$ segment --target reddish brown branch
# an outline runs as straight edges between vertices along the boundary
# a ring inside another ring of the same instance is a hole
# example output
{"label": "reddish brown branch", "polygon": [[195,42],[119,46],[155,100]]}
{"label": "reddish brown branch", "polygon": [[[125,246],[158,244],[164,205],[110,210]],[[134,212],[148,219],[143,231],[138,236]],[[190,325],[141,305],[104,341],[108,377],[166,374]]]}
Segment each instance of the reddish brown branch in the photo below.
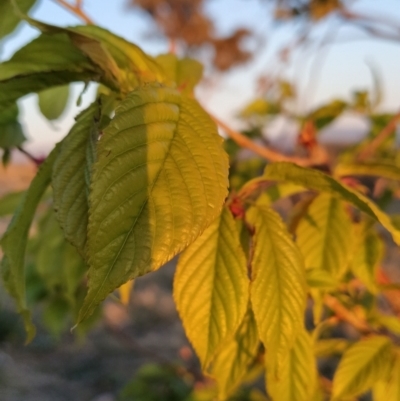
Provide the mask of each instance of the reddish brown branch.
{"label": "reddish brown branch", "polygon": [[92,25],[93,21],[88,17],[82,9],[82,0],[76,0],[75,6],[71,4],[65,0],[54,0],[58,3],[76,15],[80,18],[86,23]]}
{"label": "reddish brown branch", "polygon": [[221,127],[230,138],[237,143],[240,147],[248,149],[252,151],[267,160],[273,162],[291,162],[304,167],[320,164],[320,160],[316,160],[311,157],[309,158],[305,158],[293,156],[288,156],[264,146],[258,144],[254,142],[239,132],[233,129],[224,123],[214,116],[210,114],[211,117],[217,125]]}
{"label": "reddish brown branch", "polygon": [[18,146],[17,149],[26,156],[37,166],[39,166],[44,160],[45,159],[40,159],[35,157],[27,151],[20,146]]}
{"label": "reddish brown branch", "polygon": [[373,331],[371,327],[363,320],[356,316],[353,312],[349,310],[336,298],[330,295],[326,295],[324,298],[324,302],[335,314],[339,319],[346,322],[350,324],[358,330],[364,333]]}
{"label": "reddish brown branch", "polygon": [[358,156],[358,160],[364,160],[369,157],[373,155],[374,153],[379,147],[394,131],[398,122],[400,121],[400,111],[395,114],[385,127],[381,130],[377,136],[363,148]]}
{"label": "reddish brown branch", "polygon": [[[384,296],[387,300],[394,313],[399,317],[400,317],[400,290],[396,289],[384,289],[386,290],[382,290],[382,292]],[[378,269],[377,274],[377,282],[382,285],[387,285],[392,284],[391,280],[389,278],[382,269]]]}

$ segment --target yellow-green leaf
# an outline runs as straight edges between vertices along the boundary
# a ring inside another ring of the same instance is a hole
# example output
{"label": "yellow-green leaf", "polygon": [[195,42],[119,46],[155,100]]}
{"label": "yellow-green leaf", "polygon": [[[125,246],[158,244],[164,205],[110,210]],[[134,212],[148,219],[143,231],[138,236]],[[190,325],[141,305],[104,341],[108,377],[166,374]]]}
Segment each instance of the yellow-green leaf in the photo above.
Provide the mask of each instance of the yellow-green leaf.
{"label": "yellow-green leaf", "polygon": [[74,44],[105,72],[109,72],[113,74],[118,81],[120,89],[124,91],[129,91],[141,84],[153,81],[164,82],[164,75],[161,69],[153,58],[142,51],[139,47],[112,33],[104,29],[94,25],[85,25],[66,29],[66,31]]}
{"label": "yellow-green leaf", "polygon": [[69,97],[69,85],[60,86],[51,88],[42,91],[38,93],[38,102],[41,113],[49,120],[53,120],[57,119],[61,116],[67,105]]}
{"label": "yellow-green leaf", "polygon": [[266,116],[270,114],[277,114],[279,111],[279,105],[270,102],[262,98],[258,98],[250,103],[241,111],[240,116],[246,118],[256,116]]}
{"label": "yellow-green leaf", "polygon": [[379,177],[383,177],[395,180],[400,180],[400,168],[392,164],[376,163],[359,163],[355,164],[339,164],[335,169],[335,174],[339,176],[348,176],[355,175]]}
{"label": "yellow-green leaf", "polygon": [[233,337],[229,341],[225,342],[217,354],[213,362],[209,373],[214,377],[217,382],[219,400],[226,400],[229,396],[235,392],[248,371],[256,356],[259,344],[257,328],[252,310],[249,308],[241,324]]}
{"label": "yellow-green leaf", "polygon": [[388,376],[383,380],[376,382],[372,389],[373,397],[373,401],[400,401],[400,356],[395,354],[393,365]]}
{"label": "yellow-green leaf", "polygon": [[264,171],[264,178],[268,180],[287,181],[295,183],[302,186],[322,192],[326,192],[340,197],[344,200],[351,203],[360,210],[381,223],[392,235],[395,242],[400,245],[400,232],[393,224],[389,216],[385,213],[373,202],[364,195],[338,181],[332,177],[319,171],[303,167],[298,166],[292,163],[284,162],[269,164]]}
{"label": "yellow-green leaf", "polygon": [[177,91],[154,84],[139,88],[128,95],[117,107],[114,118],[103,132],[97,148],[97,159],[94,165],[90,198],[88,237],[89,285],[88,294],[82,307],[78,321],[82,320],[91,314],[95,306],[111,292],[127,281],[160,267],[184,249],[202,233],[220,213],[227,191],[228,161],[215,125],[205,111],[193,100],[181,96]]}
{"label": "yellow-green leaf", "polygon": [[374,315],[373,317],[373,321],[389,330],[398,336],[400,336],[400,321],[399,317],[395,316],[387,315],[382,315],[384,314],[378,312],[375,317]]}
{"label": "yellow-green leaf", "polygon": [[258,205],[251,208],[247,213],[248,222],[255,227],[254,242],[254,252],[252,262],[251,300],[261,340],[267,349],[269,359],[282,361],[291,348],[298,333],[303,326],[306,295],[306,289],[304,263],[300,252],[288,233],[284,224],[279,215],[268,206]]}
{"label": "yellow-green leaf", "polygon": [[54,200],[54,208],[56,212],[57,218],[64,233],[65,238],[74,245],[82,256],[85,257],[85,249],[87,236],[88,214],[88,192],[87,188],[91,181],[87,182],[85,174],[86,168],[87,152],[87,148],[90,144],[90,136],[93,130],[97,131],[100,114],[100,110],[97,102],[91,105],[78,116],[75,124],[60,146],[59,156],[55,162],[52,175],[52,181]]}
{"label": "yellow-green leaf", "polygon": [[351,342],[345,339],[341,338],[331,338],[329,339],[325,339],[316,341],[314,345],[314,352],[315,356],[320,357],[329,357],[333,355],[339,354],[343,354],[352,344]]}
{"label": "yellow-green leaf", "polygon": [[29,231],[36,209],[43,194],[50,183],[53,164],[58,154],[59,147],[57,145],[41,166],[24,197],[15,214],[5,234],[1,240],[2,249],[4,255],[1,264],[3,279],[6,287],[12,297],[16,300],[18,312],[22,315],[27,333],[27,342],[31,341],[35,334],[35,328],[31,321],[31,312],[27,309],[26,296],[25,269],[25,253]]}
{"label": "yellow-green leaf", "polygon": [[380,336],[373,336],[355,343],[343,356],[340,362],[334,377],[332,393],[334,400],[338,400],[344,397],[350,397],[359,395],[371,388],[378,381],[386,378],[389,374],[392,362],[391,351],[392,345],[391,341],[388,337]]}
{"label": "yellow-green leaf", "polygon": [[329,194],[321,194],[314,199],[309,207],[306,214],[300,221],[296,230],[296,242],[304,257],[306,269],[312,269],[325,270],[333,277],[337,277],[344,273],[348,264],[351,255],[353,239],[351,221],[345,209],[345,204],[339,199]]}
{"label": "yellow-green leaf", "polygon": [[330,273],[325,270],[315,268],[306,270],[306,280],[308,285],[311,289],[324,290],[331,290],[337,287],[339,281],[333,277]]}
{"label": "yellow-green leaf", "polygon": [[184,251],[180,257],[174,281],[174,297],[178,311],[187,335],[194,347],[204,369],[209,365],[219,348],[232,337],[242,320],[247,308],[249,283],[245,256],[240,244],[239,234],[234,220],[229,210],[224,208],[221,215],[213,222],[195,242]]}
{"label": "yellow-green leaf", "polygon": [[351,269],[354,275],[360,279],[372,293],[376,293],[378,290],[375,275],[377,269],[384,255],[384,245],[383,241],[372,227],[370,223],[364,221],[356,225],[354,234],[355,236],[355,246],[353,251],[354,255],[351,261]]}
{"label": "yellow-green leaf", "polygon": [[346,109],[347,105],[344,101],[340,100],[334,100],[327,104],[318,108],[309,114],[308,119],[313,120],[317,128],[320,130],[324,127],[329,124],[340,115]]}
{"label": "yellow-green leaf", "polygon": [[201,80],[203,73],[203,65],[194,59],[188,58],[178,59],[176,55],[169,53],[157,56],[155,59],[161,66],[167,79],[181,91],[181,93],[189,95],[193,93],[194,88]]}
{"label": "yellow-green leaf", "polygon": [[309,401],[316,390],[316,365],[313,353],[311,338],[305,330],[301,329],[293,346],[288,353],[288,355],[282,362],[282,366],[277,375],[273,368],[270,369],[269,359],[271,351],[266,353],[267,374],[266,381],[267,387],[267,391],[273,401]]}

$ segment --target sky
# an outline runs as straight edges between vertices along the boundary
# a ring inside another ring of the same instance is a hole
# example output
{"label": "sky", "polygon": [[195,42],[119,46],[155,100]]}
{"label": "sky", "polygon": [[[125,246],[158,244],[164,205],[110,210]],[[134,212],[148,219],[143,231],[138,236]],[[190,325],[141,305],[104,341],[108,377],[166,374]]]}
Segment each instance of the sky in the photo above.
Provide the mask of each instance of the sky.
{"label": "sky", "polygon": [[[235,117],[242,107],[253,98],[257,78],[263,74],[272,72],[295,82],[298,89],[298,100],[296,105],[297,111],[308,110],[334,98],[349,99],[352,91],[373,88],[373,78],[368,64],[372,64],[381,77],[384,100],[380,106],[382,110],[395,111],[400,107],[400,42],[368,40],[361,31],[342,24],[333,18],[326,24],[316,24],[313,35],[318,43],[335,39],[334,45],[304,47],[297,51],[288,66],[277,64],[275,55],[278,49],[292,38],[298,27],[294,24],[277,24],[272,21],[270,2],[263,0],[208,0],[205,11],[215,20],[218,34],[227,35],[239,27],[248,27],[256,32],[256,39],[250,46],[257,45],[257,57],[245,66],[236,68],[226,74],[212,74],[213,85],[200,88],[198,93],[200,102],[225,122],[237,125]],[[127,0],[84,0],[84,9],[95,23],[140,46],[151,55],[168,52],[168,42],[162,39],[148,39],[155,26],[144,13],[127,8]],[[36,95],[29,95],[20,101],[21,118],[28,140],[26,148],[38,157],[45,154],[66,135],[80,109],[86,107],[93,99],[95,88],[93,84],[85,94],[80,108],[76,106],[76,99],[83,88],[83,84],[74,84],[69,106],[60,119],[50,123],[39,113]],[[36,19],[60,26],[81,24],[80,20],[53,0],[40,0],[30,14]],[[400,8],[397,0],[354,0],[353,9],[376,17],[388,15],[394,20],[400,21]],[[1,60],[6,60],[20,47],[38,35],[36,30],[23,23],[15,34],[6,40],[0,51]],[[355,131],[364,132],[367,126],[352,116],[347,116],[339,125],[338,129],[351,125]],[[278,120],[272,128],[272,136],[277,136],[283,129],[294,130]]]}

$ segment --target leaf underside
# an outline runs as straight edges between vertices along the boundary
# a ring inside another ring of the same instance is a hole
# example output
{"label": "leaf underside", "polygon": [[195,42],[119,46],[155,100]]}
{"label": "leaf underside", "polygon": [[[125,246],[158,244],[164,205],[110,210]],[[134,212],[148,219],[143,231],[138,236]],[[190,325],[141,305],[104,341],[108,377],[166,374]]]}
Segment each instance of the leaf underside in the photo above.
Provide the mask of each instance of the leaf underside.
{"label": "leaf underside", "polygon": [[86,170],[87,148],[90,144],[91,129],[96,129],[96,125],[99,118],[99,108],[97,102],[91,105],[78,116],[75,124],[60,146],[59,156],[55,162],[52,175],[52,181],[54,200],[54,207],[57,218],[64,233],[65,238],[76,247],[80,254],[85,257],[85,249],[87,237],[88,213],[89,208],[87,194],[88,194],[85,170]]}

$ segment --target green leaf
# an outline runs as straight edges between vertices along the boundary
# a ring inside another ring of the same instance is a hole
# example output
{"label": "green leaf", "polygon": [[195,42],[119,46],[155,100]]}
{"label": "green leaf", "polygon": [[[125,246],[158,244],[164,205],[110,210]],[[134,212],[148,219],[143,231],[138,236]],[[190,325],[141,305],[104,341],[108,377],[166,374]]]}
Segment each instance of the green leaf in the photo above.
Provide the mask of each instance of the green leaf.
{"label": "green leaf", "polygon": [[262,176],[250,180],[245,183],[240,190],[238,196],[242,199],[251,198],[255,198],[261,193],[257,201],[258,203],[262,203],[266,205],[269,205],[282,198],[292,196],[292,195],[306,191],[306,188],[290,183],[281,183],[273,185],[265,180],[266,179]]}
{"label": "green leaf", "polygon": [[69,85],[65,85],[47,89],[39,92],[38,97],[38,102],[41,113],[49,120],[54,120],[59,118],[65,109],[67,105],[69,97]]}
{"label": "green leaf", "polygon": [[24,191],[20,192],[15,192],[7,194],[0,198],[0,217],[1,217],[12,214],[15,212],[17,207],[20,203],[25,193]]}
{"label": "green leaf", "polygon": [[90,46],[85,45],[88,38],[98,41],[101,45],[112,57],[119,69],[122,89],[131,90],[139,84],[156,80],[160,82],[164,81],[164,74],[155,60],[144,52],[137,46],[116,35],[104,29],[94,25],[85,25],[69,29],[70,35],[75,45],[93,59]]}
{"label": "green leaf", "polygon": [[181,93],[189,95],[192,94],[195,87],[200,81],[203,75],[203,65],[196,60],[188,58],[178,59],[176,55],[169,53],[160,55],[155,58],[156,62],[162,67],[165,75],[170,82],[170,83],[175,85]]}
{"label": "green leaf", "polygon": [[[389,374],[385,379],[380,381],[376,382],[372,389],[373,397],[373,401],[395,401],[400,400],[400,358],[397,353],[394,357],[394,362]],[[398,352],[398,348],[396,351]]]}
{"label": "green leaf", "polygon": [[314,345],[314,353],[316,357],[329,357],[333,355],[342,354],[353,344],[346,339],[340,338],[331,338],[329,339],[318,340]]}
{"label": "green leaf", "polygon": [[277,114],[279,111],[279,106],[266,100],[267,99],[259,98],[261,99],[256,99],[249,104],[241,111],[240,116],[244,118],[247,118],[255,116],[266,116],[272,114]]}
{"label": "green leaf", "polygon": [[195,242],[184,251],[180,257],[174,281],[174,299],[186,333],[200,359],[203,369],[207,368],[216,353],[233,334],[243,319],[248,303],[248,293],[249,281],[247,275],[246,259],[240,244],[239,234],[234,220],[229,210],[225,207],[221,214],[203,233]]}
{"label": "green leaf", "polygon": [[235,392],[245,376],[256,357],[259,345],[259,341],[256,323],[254,317],[252,310],[249,308],[242,322],[233,337],[229,341],[225,342],[213,361],[210,371],[210,375],[214,377],[217,382],[219,400],[226,400],[229,396]]}
{"label": "green leaf", "polygon": [[267,206],[259,205],[251,208],[247,213],[248,222],[255,227],[254,244],[254,252],[252,262],[251,300],[261,339],[267,350],[271,363],[284,360],[285,356],[292,346],[299,331],[303,326],[306,295],[306,289],[304,263],[299,250],[292,240],[286,228],[279,215]]}
{"label": "green leaf", "polygon": [[382,177],[395,180],[400,180],[400,168],[392,164],[376,163],[359,163],[355,164],[339,164],[335,169],[335,174],[339,176],[351,176],[356,175],[378,177]]}
{"label": "green leaf", "polygon": [[63,33],[52,35],[41,35],[20,49],[7,61],[0,64],[0,81],[6,81],[12,78],[47,72],[61,72],[66,71],[78,73],[81,72],[95,72],[96,70],[94,66],[81,51],[78,50],[71,42],[67,34]]}
{"label": "green leaf", "polygon": [[14,147],[20,146],[26,139],[23,132],[21,124],[17,121],[13,121],[15,122],[8,123],[0,126],[0,148],[5,149],[10,149]]}
{"label": "green leaf", "polygon": [[67,84],[73,82],[93,80],[97,80],[100,74],[95,74],[91,72],[78,72],[60,71],[58,72],[50,72],[36,73],[29,75],[24,75],[2,81],[0,81],[0,110],[6,108],[10,107],[21,97],[34,92],[38,92],[44,89],[56,86]]}
{"label": "green leaf", "polygon": [[0,117],[0,126],[6,125],[7,124],[18,120],[19,111],[18,107],[16,103],[13,104],[13,105],[5,109],[1,110]]}
{"label": "green leaf", "polygon": [[316,268],[306,270],[306,280],[309,287],[313,289],[326,290],[331,290],[336,288],[338,284],[338,280],[331,275],[328,271]]}
{"label": "green leaf", "polygon": [[[20,17],[15,14],[12,4],[10,0],[2,0],[0,3],[0,40],[9,34],[17,27],[21,20]],[[16,0],[20,9],[25,13],[27,13],[31,7],[35,4],[36,0]]]}
{"label": "green leaf", "polygon": [[1,241],[2,248],[4,254],[1,265],[3,278],[6,287],[12,297],[16,300],[19,313],[22,315],[27,333],[27,342],[31,341],[35,334],[35,328],[31,321],[31,316],[30,312],[27,308],[26,302],[25,275],[24,262],[29,230],[38,204],[42,196],[50,182],[52,168],[58,153],[58,145],[50,154],[46,160],[41,166],[37,174],[33,180],[7,230]]}
{"label": "green leaf", "polygon": [[160,67],[153,58],[145,53],[137,46],[115,35],[104,29],[94,25],[89,25],[66,28],[62,28],[37,21],[25,15],[19,11],[20,16],[32,25],[48,35],[55,35],[66,34],[75,47],[75,52],[78,49],[90,59],[98,68],[102,73],[102,82],[113,88],[117,88],[124,92],[128,92],[141,84],[148,82],[157,81],[162,82],[164,77]]}
{"label": "green leaf", "polygon": [[390,371],[392,361],[391,354],[392,343],[388,337],[380,336],[372,336],[356,343],[344,354],[340,362],[334,377],[332,393],[334,400],[338,400],[344,397],[350,397],[359,395],[368,390],[378,381],[386,378]]}
{"label": "green leaf", "polygon": [[[90,184],[90,172],[87,172],[87,157],[88,148],[91,146],[91,134],[95,134],[98,138],[98,125],[100,118],[100,113],[99,104],[96,102],[79,114],[73,127],[61,144],[59,155],[54,165],[52,177],[52,182],[54,198],[54,207],[57,217],[66,239],[77,248],[78,252],[84,257],[87,237],[88,215],[88,187]],[[85,176],[89,173],[89,177]]]}
{"label": "green leaf", "polygon": [[64,298],[60,297],[53,297],[49,302],[44,308],[42,318],[44,324],[53,336],[58,337],[60,336],[67,326],[68,318],[70,314],[70,306],[68,302]]}
{"label": "green leaf", "polygon": [[350,259],[352,248],[353,238],[351,221],[345,209],[345,204],[339,199],[329,194],[324,193],[316,197],[308,208],[306,215],[300,221],[296,230],[296,241],[304,258],[306,269],[315,269],[324,270],[329,273],[333,278],[338,277],[343,274],[346,269]]}
{"label": "green leaf", "polygon": [[331,123],[335,119],[342,114],[342,113],[347,107],[346,101],[338,100],[334,100],[327,104],[318,108],[309,114],[308,119],[313,120],[318,130],[322,129],[327,125]]}
{"label": "green leaf", "polygon": [[89,281],[89,291],[79,317],[79,322],[90,315],[94,307],[112,291],[127,281],[160,267],[192,243],[219,214],[227,193],[228,162],[215,124],[197,102],[182,96],[174,90],[154,84],[139,88],[128,95],[117,108],[115,117],[104,131],[98,146],[91,187],[88,235]]}
{"label": "green leaf", "polygon": [[267,362],[267,391],[273,401],[309,401],[316,389],[316,376],[317,376],[315,359],[314,358],[311,339],[308,333],[302,328],[293,346],[289,351],[288,355],[282,363],[282,368],[277,377],[274,371],[269,370],[269,361],[270,355],[267,350],[266,360]]}
{"label": "green leaf", "polygon": [[360,279],[372,293],[377,293],[378,290],[375,275],[381,261],[384,255],[384,245],[383,241],[371,226],[370,222],[364,221],[356,225],[355,236],[355,246],[353,250],[353,258],[350,267],[354,275]]}
{"label": "green leaf", "polygon": [[18,120],[18,116],[19,112],[18,107],[15,103],[9,107],[5,109],[0,111],[0,148],[8,150],[21,145],[26,139],[23,132],[22,127]]}
{"label": "green leaf", "polygon": [[35,257],[35,266],[37,271],[43,279],[47,289],[54,295],[59,296],[63,295],[63,298],[69,302],[71,307],[75,307],[75,293],[78,286],[81,282],[86,269],[84,262],[75,249],[64,239],[63,234],[55,217],[53,210],[50,209],[40,222],[38,229],[38,234],[35,240],[36,244]]}
{"label": "green leaf", "polygon": [[9,163],[11,159],[11,153],[10,149],[6,148],[7,149],[3,149],[2,159],[2,163],[5,168]]}
{"label": "green leaf", "polygon": [[266,168],[264,174],[264,178],[268,180],[287,181],[292,182],[317,191],[330,193],[339,197],[355,206],[360,210],[381,223],[392,235],[395,242],[400,245],[400,231],[396,229],[388,215],[378,208],[378,206],[365,196],[353,189],[345,185],[328,175],[318,171],[298,166],[292,163],[282,162],[270,164]]}

